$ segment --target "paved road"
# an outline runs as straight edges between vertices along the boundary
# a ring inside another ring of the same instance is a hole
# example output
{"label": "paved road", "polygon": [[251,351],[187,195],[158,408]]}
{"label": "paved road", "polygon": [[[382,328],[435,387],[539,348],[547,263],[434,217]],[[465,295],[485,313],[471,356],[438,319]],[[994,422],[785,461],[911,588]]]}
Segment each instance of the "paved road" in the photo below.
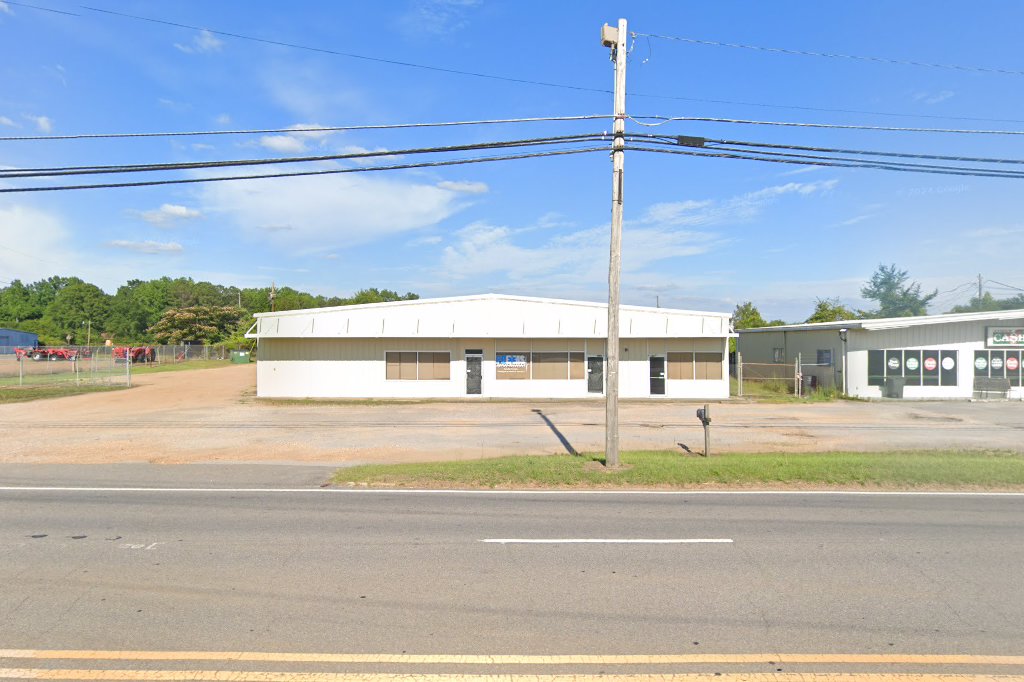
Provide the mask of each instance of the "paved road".
{"label": "paved road", "polygon": [[[760,654],[762,658],[729,668],[762,672],[807,670],[807,666],[778,663],[780,654],[918,654],[1023,655],[1024,496],[793,494],[492,494],[343,491],[303,486],[292,491],[160,490],[138,491],[0,490],[0,648],[42,650],[326,652],[380,654],[629,655]],[[730,540],[688,543],[502,543],[483,540]],[[941,665],[927,670],[1024,673],[1024,657],[1016,667]],[[695,666],[682,660],[652,666],[658,672],[690,671]],[[813,671],[849,670],[851,665],[819,661]],[[906,661],[884,667],[888,672],[921,671]],[[495,671],[482,664],[454,666],[457,672]],[[3,670],[27,666],[20,660],[0,660]],[[598,672],[607,664],[582,665],[575,671]],[[394,664],[397,672],[423,672],[423,668]],[[537,662],[523,672],[552,671]]]}

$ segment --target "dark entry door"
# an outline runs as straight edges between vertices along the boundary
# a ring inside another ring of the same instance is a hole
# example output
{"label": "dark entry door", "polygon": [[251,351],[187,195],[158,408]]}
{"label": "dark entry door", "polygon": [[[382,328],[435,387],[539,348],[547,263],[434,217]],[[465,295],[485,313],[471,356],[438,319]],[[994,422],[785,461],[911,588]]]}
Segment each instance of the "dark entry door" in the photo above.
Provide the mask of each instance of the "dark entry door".
{"label": "dark entry door", "polygon": [[603,377],[604,359],[600,356],[592,356],[587,358],[588,393],[603,393],[604,384]]}
{"label": "dark entry door", "polygon": [[665,395],[665,358],[662,356],[651,356],[649,360],[650,362],[650,395]]}
{"label": "dark entry door", "polygon": [[482,356],[472,356],[466,355],[466,391],[467,395],[480,395],[482,392]]}

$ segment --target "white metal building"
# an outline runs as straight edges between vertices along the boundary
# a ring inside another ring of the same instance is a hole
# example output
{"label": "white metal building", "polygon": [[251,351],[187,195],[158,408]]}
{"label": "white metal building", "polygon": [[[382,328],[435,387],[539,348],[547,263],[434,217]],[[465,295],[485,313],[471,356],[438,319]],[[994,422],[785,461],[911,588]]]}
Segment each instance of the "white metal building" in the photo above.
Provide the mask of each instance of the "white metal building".
{"label": "white metal building", "polygon": [[866,398],[899,397],[914,399],[1001,397],[1024,399],[1022,368],[1024,352],[1024,310],[1012,310],[793,325],[740,330],[737,348],[744,363],[793,363],[799,354],[805,374],[814,373],[820,386],[844,386],[849,395]]}
{"label": "white metal building", "polygon": [[[261,397],[452,398],[471,396],[514,398],[582,398],[603,396],[607,305],[595,303],[490,294],[257,314],[246,338],[258,339],[257,395]],[[729,397],[727,345],[731,334],[729,314],[629,306],[620,307],[620,396],[627,398],[664,398],[724,399]]]}

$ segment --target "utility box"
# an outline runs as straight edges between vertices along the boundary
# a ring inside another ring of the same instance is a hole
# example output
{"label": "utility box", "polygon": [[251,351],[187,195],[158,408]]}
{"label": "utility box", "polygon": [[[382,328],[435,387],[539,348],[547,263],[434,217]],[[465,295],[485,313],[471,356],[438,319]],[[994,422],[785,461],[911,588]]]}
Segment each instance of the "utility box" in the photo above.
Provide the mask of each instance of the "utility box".
{"label": "utility box", "polygon": [[236,350],[231,352],[230,357],[230,362],[234,364],[245,364],[251,362],[251,353],[248,351],[240,351]]}
{"label": "utility box", "polygon": [[904,389],[906,381],[905,377],[886,377],[883,388],[883,397],[888,398],[902,399],[904,396]]}

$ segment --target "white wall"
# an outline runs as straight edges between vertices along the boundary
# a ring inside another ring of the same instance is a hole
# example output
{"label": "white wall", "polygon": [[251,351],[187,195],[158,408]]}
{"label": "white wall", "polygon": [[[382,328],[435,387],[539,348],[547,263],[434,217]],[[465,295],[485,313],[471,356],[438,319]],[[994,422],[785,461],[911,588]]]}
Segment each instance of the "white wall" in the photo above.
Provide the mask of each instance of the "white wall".
{"label": "white wall", "polygon": [[[974,375],[974,351],[985,349],[985,322],[961,322],[911,327],[899,329],[868,331],[851,331],[848,336],[849,365],[848,390],[850,395],[867,398],[881,398],[883,387],[868,386],[868,349],[899,350],[954,350],[958,353],[957,386],[905,386],[904,399],[965,399],[973,397]],[[1010,394],[1019,398],[1019,389]]]}
{"label": "white wall", "polygon": [[[516,339],[500,340],[476,339],[265,339],[260,341],[257,365],[257,396],[262,397],[419,398],[447,398],[466,397],[466,349],[483,350],[482,397],[517,398],[603,398],[603,393],[589,393],[587,380],[498,380],[495,367],[495,353],[517,351],[565,351],[604,356],[605,342],[599,339],[544,340]],[[666,381],[666,394],[658,398],[728,399],[729,395],[728,366],[726,339],[624,339],[620,349],[620,396],[624,398],[650,398],[649,356],[688,351],[722,353],[722,380]],[[450,380],[404,381],[386,380],[385,352],[390,351],[415,351],[449,351],[452,359]]]}

